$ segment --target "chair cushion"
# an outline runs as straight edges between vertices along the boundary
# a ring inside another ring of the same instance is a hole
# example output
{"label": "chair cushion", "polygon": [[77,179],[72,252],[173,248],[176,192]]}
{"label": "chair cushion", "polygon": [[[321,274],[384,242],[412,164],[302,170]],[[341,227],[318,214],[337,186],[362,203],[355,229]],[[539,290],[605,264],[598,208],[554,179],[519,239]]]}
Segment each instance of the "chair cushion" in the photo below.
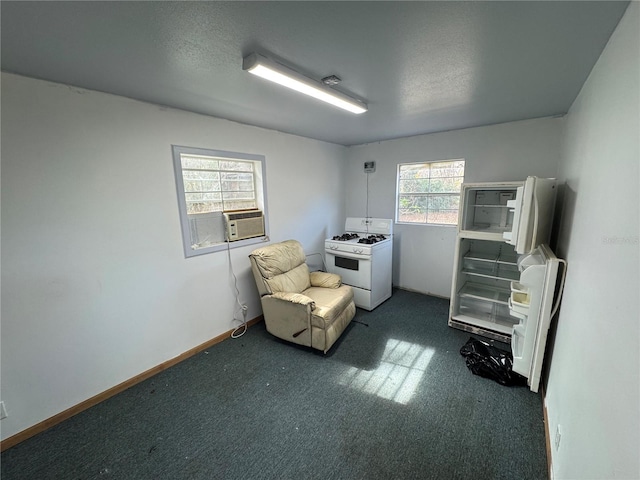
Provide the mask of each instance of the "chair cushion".
{"label": "chair cushion", "polygon": [[289,271],[264,280],[264,282],[272,294],[278,292],[284,292],[301,293],[305,290],[310,287],[310,283],[308,266],[304,263]]}
{"label": "chair cushion", "polygon": [[251,256],[270,293],[285,292],[301,293],[310,286],[309,271],[305,262],[306,258],[301,244],[295,240],[288,240],[283,242],[260,248],[251,252]]}
{"label": "chair cushion", "polygon": [[306,262],[306,258],[302,246],[297,240],[288,240],[283,242],[256,249],[251,253],[263,277],[268,279],[289,271],[298,266]]}
{"label": "chair cushion", "polygon": [[309,288],[302,293],[314,301],[316,307],[312,312],[311,325],[322,329],[329,327],[351,303],[353,299],[353,291],[350,286],[343,285],[337,288],[331,288],[313,287]]}

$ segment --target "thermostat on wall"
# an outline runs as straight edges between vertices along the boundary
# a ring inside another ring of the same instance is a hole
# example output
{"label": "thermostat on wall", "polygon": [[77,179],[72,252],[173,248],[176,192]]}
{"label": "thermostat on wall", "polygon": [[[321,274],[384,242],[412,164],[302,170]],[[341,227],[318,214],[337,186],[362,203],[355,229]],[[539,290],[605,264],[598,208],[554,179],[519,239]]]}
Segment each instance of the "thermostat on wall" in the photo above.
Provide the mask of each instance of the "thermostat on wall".
{"label": "thermostat on wall", "polygon": [[365,173],[370,173],[375,172],[375,161],[367,161],[369,162],[364,162],[364,169]]}

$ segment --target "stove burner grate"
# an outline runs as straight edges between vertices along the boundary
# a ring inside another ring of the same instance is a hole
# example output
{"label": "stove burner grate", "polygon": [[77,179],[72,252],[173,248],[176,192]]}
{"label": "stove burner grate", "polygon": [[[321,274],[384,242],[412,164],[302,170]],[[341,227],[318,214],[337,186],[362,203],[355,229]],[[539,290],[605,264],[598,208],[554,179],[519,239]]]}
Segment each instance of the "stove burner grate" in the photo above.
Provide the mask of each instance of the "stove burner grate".
{"label": "stove burner grate", "polygon": [[344,233],[344,234],[337,236],[332,237],[332,240],[343,241],[348,241],[354,239],[359,238],[358,234],[354,233]]}
{"label": "stove burner grate", "polygon": [[368,244],[373,244],[386,239],[385,235],[380,234],[378,235],[369,235],[368,237],[364,238],[360,238],[357,243]]}

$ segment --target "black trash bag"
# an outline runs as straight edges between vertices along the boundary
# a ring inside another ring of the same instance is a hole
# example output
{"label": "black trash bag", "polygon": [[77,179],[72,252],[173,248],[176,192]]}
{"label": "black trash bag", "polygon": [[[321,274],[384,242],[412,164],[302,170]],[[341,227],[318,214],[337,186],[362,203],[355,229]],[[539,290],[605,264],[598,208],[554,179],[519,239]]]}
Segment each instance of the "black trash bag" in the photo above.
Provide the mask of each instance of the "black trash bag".
{"label": "black trash bag", "polygon": [[467,366],[473,374],[483,377],[491,379],[505,386],[526,386],[526,377],[512,371],[513,363],[513,358],[511,353],[500,349],[485,342],[471,337],[464,346],[460,350],[461,355],[465,357]]}

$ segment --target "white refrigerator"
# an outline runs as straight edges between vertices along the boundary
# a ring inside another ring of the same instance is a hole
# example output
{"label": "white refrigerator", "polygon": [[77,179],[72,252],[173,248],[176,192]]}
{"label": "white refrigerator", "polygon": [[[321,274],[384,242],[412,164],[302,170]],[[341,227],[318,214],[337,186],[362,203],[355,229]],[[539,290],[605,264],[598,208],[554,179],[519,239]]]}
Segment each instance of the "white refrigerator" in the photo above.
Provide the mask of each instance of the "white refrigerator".
{"label": "white refrigerator", "polygon": [[528,177],[525,181],[515,182],[472,183],[462,185],[460,211],[455,255],[449,319],[449,326],[510,344],[514,360],[513,370],[527,378],[531,391],[538,390],[547,335],[552,315],[554,295],[560,262],[547,245],[552,223],[556,189],[555,179]]}

